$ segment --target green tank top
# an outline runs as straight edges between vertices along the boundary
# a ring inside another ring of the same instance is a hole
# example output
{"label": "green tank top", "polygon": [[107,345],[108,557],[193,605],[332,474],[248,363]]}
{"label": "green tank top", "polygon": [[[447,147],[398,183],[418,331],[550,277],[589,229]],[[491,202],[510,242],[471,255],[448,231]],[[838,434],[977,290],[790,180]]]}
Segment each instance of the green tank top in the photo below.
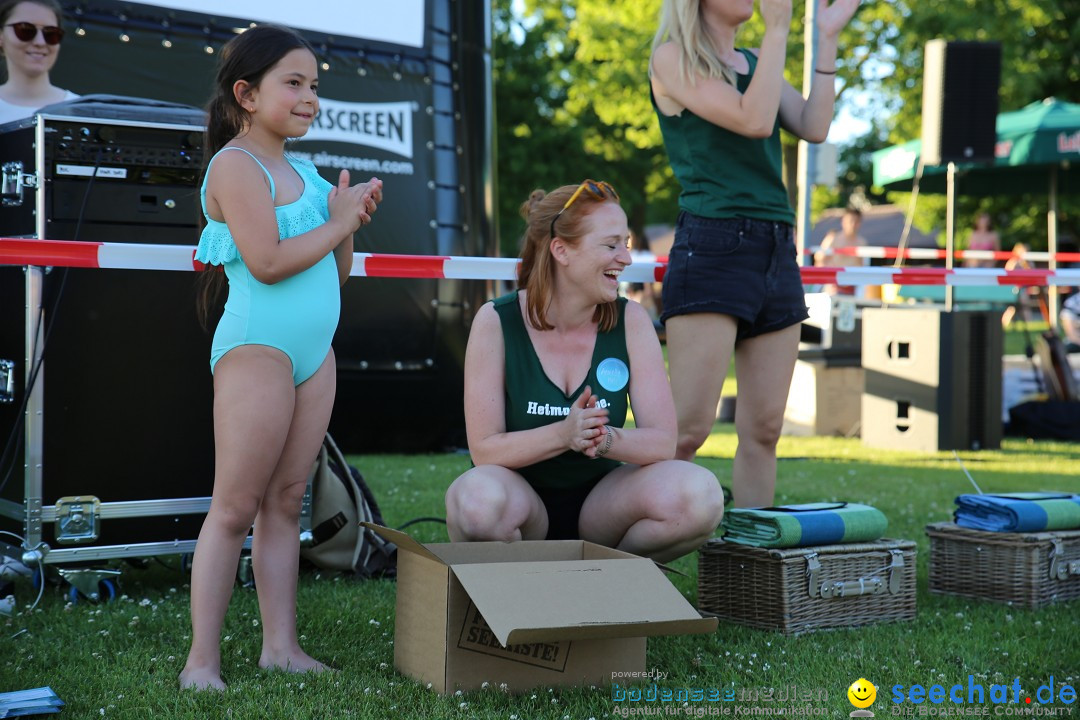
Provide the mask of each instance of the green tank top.
{"label": "green tank top", "polygon": [[[587,384],[608,410],[610,426],[622,428],[627,415],[630,368],[625,339],[624,316],[626,300],[620,297],[617,304],[617,325],[608,332],[598,332],[594,347],[591,366],[585,381],[568,396],[545,373],[528,334],[518,300],[518,293],[514,292],[493,300],[494,307],[499,316],[504,339],[505,357],[505,424],[508,432],[532,429],[563,420],[569,412],[569,408]],[[568,488],[594,484],[622,463],[606,458],[592,459],[578,452],[568,450],[560,455],[516,470],[534,487],[545,489]]]}
{"label": "green tank top", "polygon": [[[682,188],[678,206],[683,210],[702,217],[721,219],[740,217],[794,224],[794,216],[782,178],[782,152],[779,131],[779,113],[775,122],[773,132],[767,139],[750,138],[720,127],[684,109],[680,115],[668,116],[661,112],[650,92],[672,169]],[[748,75],[737,74],[737,89],[745,94],[756,67],[757,58],[752,52],[740,49],[749,64]]]}

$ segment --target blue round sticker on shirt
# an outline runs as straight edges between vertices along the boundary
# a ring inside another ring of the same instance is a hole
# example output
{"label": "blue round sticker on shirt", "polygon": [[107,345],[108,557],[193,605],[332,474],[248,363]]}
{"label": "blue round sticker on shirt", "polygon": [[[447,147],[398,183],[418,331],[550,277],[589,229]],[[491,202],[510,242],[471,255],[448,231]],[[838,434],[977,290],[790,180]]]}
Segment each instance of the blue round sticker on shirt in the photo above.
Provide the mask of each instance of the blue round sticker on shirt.
{"label": "blue round sticker on shirt", "polygon": [[621,390],[626,387],[629,379],[629,371],[627,366],[621,359],[609,357],[600,362],[596,370],[596,376],[599,383],[604,389],[613,392]]}

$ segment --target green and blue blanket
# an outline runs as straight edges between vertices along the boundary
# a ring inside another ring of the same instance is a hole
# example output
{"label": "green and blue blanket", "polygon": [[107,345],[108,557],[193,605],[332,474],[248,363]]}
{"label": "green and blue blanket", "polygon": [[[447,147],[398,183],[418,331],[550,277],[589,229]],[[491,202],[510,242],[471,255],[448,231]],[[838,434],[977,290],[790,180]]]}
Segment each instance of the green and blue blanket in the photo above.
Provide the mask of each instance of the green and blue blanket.
{"label": "green and blue blanket", "polygon": [[887,530],[888,522],[884,514],[872,506],[855,503],[832,502],[788,505],[770,508],[733,508],[726,511],[722,525],[725,541],[768,548],[783,548],[845,543],[868,542],[882,537]]}
{"label": "green and blue blanket", "polygon": [[953,517],[957,525],[978,530],[1001,532],[1034,532],[1080,528],[1080,495],[1058,492],[1020,492],[1016,493],[981,494],[966,494],[958,496],[955,500],[957,507]]}

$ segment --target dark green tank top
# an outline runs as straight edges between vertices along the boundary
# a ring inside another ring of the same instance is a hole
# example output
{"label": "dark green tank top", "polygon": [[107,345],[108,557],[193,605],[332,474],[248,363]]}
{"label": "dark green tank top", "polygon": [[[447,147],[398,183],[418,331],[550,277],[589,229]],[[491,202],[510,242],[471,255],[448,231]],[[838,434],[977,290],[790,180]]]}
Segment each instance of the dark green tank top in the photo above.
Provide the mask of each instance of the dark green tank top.
{"label": "dark green tank top", "polygon": [[[779,131],[779,113],[775,122],[773,132],[767,139],[750,138],[720,127],[684,109],[680,115],[668,116],[661,112],[650,92],[672,169],[682,188],[678,203],[681,209],[702,217],[721,219],[740,217],[794,224],[794,216],[782,178],[782,152]],[[742,93],[746,92],[757,64],[757,57],[750,51],[739,49],[749,63],[748,75],[737,75],[737,88]]]}
{"label": "dark green tank top", "polygon": [[[609,411],[609,425],[621,428],[626,421],[630,368],[625,339],[624,316],[626,300],[621,297],[617,303],[617,324],[611,331],[597,333],[590,369],[583,383],[568,396],[546,375],[529,337],[519,303],[517,291],[493,300],[494,307],[500,318],[505,350],[505,424],[508,432],[538,428],[564,419],[569,412],[569,408],[587,384]],[[607,458],[592,459],[578,452],[569,450],[557,456],[516,470],[533,486],[539,488],[568,488],[594,484],[621,463]]]}

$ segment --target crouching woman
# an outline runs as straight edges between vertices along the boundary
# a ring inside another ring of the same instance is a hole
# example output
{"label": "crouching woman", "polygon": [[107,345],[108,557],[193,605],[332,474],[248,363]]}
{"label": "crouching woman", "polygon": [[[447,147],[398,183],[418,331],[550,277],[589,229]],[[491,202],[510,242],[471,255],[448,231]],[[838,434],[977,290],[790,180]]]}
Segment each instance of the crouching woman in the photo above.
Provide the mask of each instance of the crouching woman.
{"label": "crouching woman", "polygon": [[[474,320],[465,360],[465,410],[468,441],[474,467],[455,480],[446,493],[448,532],[453,541],[499,541],[579,538],[665,562],[698,548],[715,531],[723,511],[723,493],[714,475],[696,464],[673,460],[677,433],[674,407],[660,346],[651,319],[641,306],[618,296],[619,275],[630,263],[627,219],[614,189],[607,183],[588,180],[549,192],[535,190],[521,209],[527,223],[517,290],[481,307]],[[633,412],[633,426],[625,426],[629,407]]]}

